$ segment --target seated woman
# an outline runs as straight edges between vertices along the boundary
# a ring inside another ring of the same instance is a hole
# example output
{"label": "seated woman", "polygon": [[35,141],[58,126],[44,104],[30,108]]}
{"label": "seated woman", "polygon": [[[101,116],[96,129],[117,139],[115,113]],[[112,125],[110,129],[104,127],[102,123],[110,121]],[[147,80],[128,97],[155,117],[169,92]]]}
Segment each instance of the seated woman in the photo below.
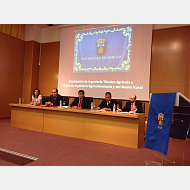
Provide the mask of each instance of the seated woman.
{"label": "seated woman", "polygon": [[34,98],[35,100],[36,105],[41,105],[42,98],[40,94],[40,90],[38,89],[34,89],[32,97],[32,101],[29,103],[32,105],[34,105]]}

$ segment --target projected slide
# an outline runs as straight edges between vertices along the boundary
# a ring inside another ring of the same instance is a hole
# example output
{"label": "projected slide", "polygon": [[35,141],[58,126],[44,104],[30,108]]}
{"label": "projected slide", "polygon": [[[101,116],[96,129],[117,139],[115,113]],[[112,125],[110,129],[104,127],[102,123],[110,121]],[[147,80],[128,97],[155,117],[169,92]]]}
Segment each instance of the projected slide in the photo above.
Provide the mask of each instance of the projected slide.
{"label": "projected slide", "polygon": [[114,25],[116,26],[103,27],[83,30],[81,31],[75,31],[75,37],[74,56],[73,73],[93,73],[116,72],[131,72],[131,54],[133,31],[133,25]]}
{"label": "projected slide", "polygon": [[65,28],[60,28],[60,56],[59,65],[58,86],[59,94],[66,96],[77,96],[79,90],[84,90],[87,97],[104,98],[107,91],[112,92],[112,99],[129,99],[130,94],[136,94],[138,100],[142,100],[149,101],[149,89],[151,49],[152,35],[152,25],[146,24],[122,24],[114,25],[109,24],[105,25],[99,24],[88,24]]}

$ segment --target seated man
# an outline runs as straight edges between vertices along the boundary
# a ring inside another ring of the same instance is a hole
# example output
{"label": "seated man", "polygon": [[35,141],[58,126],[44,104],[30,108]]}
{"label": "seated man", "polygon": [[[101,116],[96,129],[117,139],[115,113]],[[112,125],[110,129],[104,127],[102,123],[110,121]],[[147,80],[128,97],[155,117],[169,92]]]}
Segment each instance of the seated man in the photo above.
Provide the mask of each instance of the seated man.
{"label": "seated man", "polygon": [[79,90],[78,93],[78,97],[74,99],[74,100],[70,105],[70,107],[77,108],[90,108],[90,106],[89,99],[84,96],[84,91],[83,90]]}
{"label": "seated man", "polygon": [[102,101],[100,105],[96,108],[97,110],[102,109],[108,111],[109,110],[113,111],[113,106],[115,102],[116,101],[111,100],[111,93],[110,92],[106,92],[105,95],[105,100]]}
{"label": "seated man", "polygon": [[[136,100],[136,95],[135,94],[131,94],[129,100],[129,102],[126,102],[126,106],[122,109],[122,111],[133,112],[133,108],[135,105],[137,109],[136,113],[143,113],[142,104],[141,102]],[[121,111],[120,109],[119,111]]]}
{"label": "seated man", "polygon": [[52,105],[53,102],[53,106],[59,106],[60,104],[60,100],[62,100],[62,95],[61,97],[58,93],[58,89],[54,88],[53,90],[52,88],[52,95],[50,95],[49,100],[49,101],[44,104],[47,105],[45,106]]}

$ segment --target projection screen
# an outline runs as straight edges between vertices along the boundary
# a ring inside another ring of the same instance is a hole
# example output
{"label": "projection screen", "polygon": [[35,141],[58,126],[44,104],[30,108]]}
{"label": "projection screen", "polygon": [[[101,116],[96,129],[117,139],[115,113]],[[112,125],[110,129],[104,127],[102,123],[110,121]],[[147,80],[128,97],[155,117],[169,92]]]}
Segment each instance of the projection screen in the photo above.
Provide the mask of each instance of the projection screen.
{"label": "projection screen", "polygon": [[60,28],[60,56],[59,67],[58,84],[59,94],[66,96],[77,96],[79,90],[85,90],[85,96],[96,98],[104,98],[106,92],[108,91],[112,93],[112,99],[128,99],[131,94],[136,94],[138,100],[149,101],[149,89],[150,67],[152,32],[152,24],[122,24],[112,25],[92,24],[90,25],[82,25],[66,28]]}

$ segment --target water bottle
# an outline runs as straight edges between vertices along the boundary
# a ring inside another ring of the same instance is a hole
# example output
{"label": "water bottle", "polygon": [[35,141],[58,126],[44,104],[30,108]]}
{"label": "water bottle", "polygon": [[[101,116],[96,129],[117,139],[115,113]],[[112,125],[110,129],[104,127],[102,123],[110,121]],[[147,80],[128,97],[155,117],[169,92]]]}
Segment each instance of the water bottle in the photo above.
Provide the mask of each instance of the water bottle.
{"label": "water bottle", "polygon": [[60,109],[62,106],[62,100],[60,100]]}
{"label": "water bottle", "polygon": [[114,114],[115,112],[115,104],[114,102],[113,109]]}
{"label": "water bottle", "polygon": [[135,104],[133,107],[133,115],[136,115],[136,109],[137,111]]}
{"label": "water bottle", "polygon": [[34,98],[34,106],[36,106],[36,98]]}
{"label": "water bottle", "polygon": [[21,104],[21,97],[19,97],[19,104]]}
{"label": "water bottle", "polygon": [[93,102],[91,102],[91,111],[93,111]]}

